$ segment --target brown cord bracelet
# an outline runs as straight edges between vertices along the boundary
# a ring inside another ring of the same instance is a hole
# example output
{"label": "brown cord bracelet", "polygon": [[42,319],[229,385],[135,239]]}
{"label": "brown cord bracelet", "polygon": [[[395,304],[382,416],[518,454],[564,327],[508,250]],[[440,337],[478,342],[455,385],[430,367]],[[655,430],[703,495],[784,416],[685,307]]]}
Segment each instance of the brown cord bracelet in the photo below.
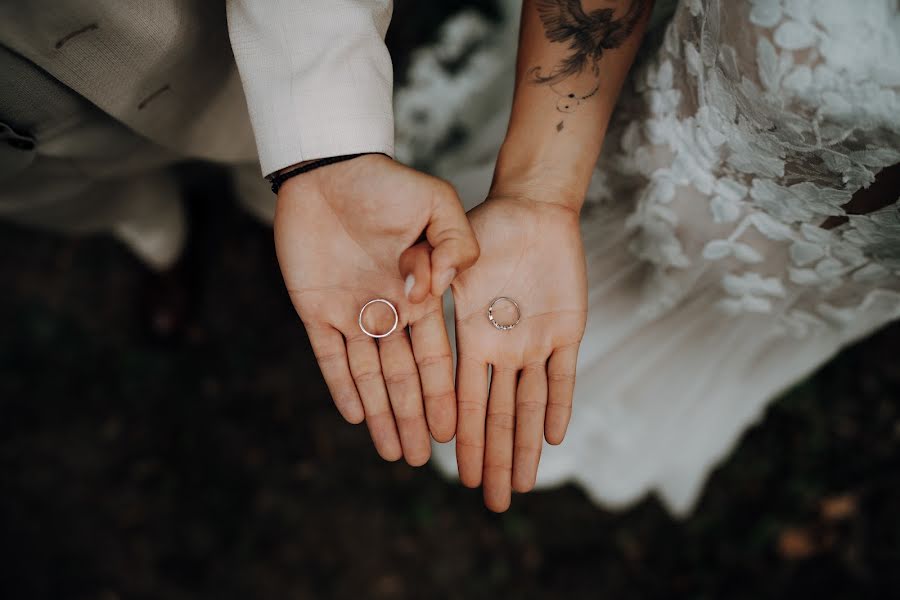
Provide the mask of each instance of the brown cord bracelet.
{"label": "brown cord bracelet", "polygon": [[270,175],[267,179],[271,184],[272,191],[277,194],[282,185],[289,179],[322,167],[350,160],[361,156],[373,154],[380,154],[388,156],[380,152],[366,152],[356,154],[344,155],[329,157],[318,159],[296,168],[282,173]]}

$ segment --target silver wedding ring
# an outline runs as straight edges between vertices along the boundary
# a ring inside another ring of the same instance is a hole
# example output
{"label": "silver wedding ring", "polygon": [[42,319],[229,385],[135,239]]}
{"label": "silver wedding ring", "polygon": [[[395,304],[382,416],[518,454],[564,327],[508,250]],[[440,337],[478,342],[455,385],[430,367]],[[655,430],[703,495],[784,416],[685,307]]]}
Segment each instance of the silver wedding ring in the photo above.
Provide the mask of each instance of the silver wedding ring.
{"label": "silver wedding ring", "polygon": [[[361,309],[359,314],[358,323],[359,327],[363,333],[372,338],[378,339],[387,337],[395,331],[399,323],[399,316],[396,307],[388,300],[381,298],[376,298],[366,303]],[[363,315],[367,308],[376,303],[382,303],[388,306],[394,314],[394,322],[390,330],[382,334],[376,334],[367,330],[363,324]]]}
{"label": "silver wedding ring", "polygon": [[[496,297],[491,303],[488,308],[487,315],[489,320],[495,328],[501,331],[507,331],[513,329],[518,324],[521,319],[521,312],[517,303],[509,297]],[[494,307],[501,302],[509,302],[515,309],[515,321],[510,323],[501,323],[496,320],[494,314]]]}

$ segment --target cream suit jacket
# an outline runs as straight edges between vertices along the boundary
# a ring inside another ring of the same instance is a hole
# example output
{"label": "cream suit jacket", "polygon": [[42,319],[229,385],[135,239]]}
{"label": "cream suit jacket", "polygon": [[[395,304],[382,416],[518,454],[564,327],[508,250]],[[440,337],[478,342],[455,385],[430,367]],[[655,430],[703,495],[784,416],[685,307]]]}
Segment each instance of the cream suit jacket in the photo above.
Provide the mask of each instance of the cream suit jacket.
{"label": "cream suit jacket", "polygon": [[232,163],[253,161],[258,155],[263,175],[308,159],[360,152],[393,152],[392,77],[391,62],[383,41],[393,11],[390,0],[6,0],[0,3],[0,43],[25,58],[132,130],[179,155]]}

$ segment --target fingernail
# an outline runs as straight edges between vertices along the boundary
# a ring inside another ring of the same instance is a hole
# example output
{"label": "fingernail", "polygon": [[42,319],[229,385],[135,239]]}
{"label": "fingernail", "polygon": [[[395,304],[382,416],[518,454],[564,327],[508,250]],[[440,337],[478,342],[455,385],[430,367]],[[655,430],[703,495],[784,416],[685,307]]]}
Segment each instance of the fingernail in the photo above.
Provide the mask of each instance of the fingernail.
{"label": "fingernail", "polygon": [[405,278],[404,289],[405,294],[408,299],[410,293],[415,284],[415,276],[411,273]]}
{"label": "fingernail", "polygon": [[452,268],[443,274],[440,280],[441,284],[440,289],[445,290],[455,278],[458,271],[454,268]]}

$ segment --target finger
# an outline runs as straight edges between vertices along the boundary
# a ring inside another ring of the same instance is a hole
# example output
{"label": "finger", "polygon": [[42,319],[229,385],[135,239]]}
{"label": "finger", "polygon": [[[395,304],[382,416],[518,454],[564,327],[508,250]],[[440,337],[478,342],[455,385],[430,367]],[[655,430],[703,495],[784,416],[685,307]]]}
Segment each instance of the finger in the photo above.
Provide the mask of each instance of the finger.
{"label": "finger", "polygon": [[548,403],[545,424],[545,436],[548,443],[556,445],[563,441],[571,417],[579,343],[556,349],[549,359],[547,372],[548,382]]}
{"label": "finger", "polygon": [[490,391],[487,412],[483,478],[484,498],[486,506],[494,512],[502,512],[508,509],[511,501],[511,482],[513,455],[515,420],[515,400],[517,373],[514,369],[501,370],[495,366],[492,371]]}
{"label": "finger", "polygon": [[431,220],[426,229],[426,238],[433,248],[431,257],[432,279],[431,292],[439,298],[449,286],[457,274],[468,268],[478,259],[479,247],[472,229],[466,216],[459,198],[452,186],[444,184],[435,195]]}
{"label": "finger", "polygon": [[393,414],[389,402],[381,367],[378,349],[374,340],[361,333],[347,338],[347,350],[350,369],[365,411],[367,425],[377,451],[385,460],[392,461],[398,460],[403,454]]}
{"label": "finger", "polygon": [[329,326],[325,325],[317,326],[305,324],[313,351],[329,391],[338,410],[345,420],[354,424],[361,423],[365,417],[365,413],[349,368],[344,339],[340,332]]}
{"label": "finger", "polygon": [[534,488],[543,443],[548,387],[545,363],[524,369],[518,381],[515,410],[515,439],[513,463],[512,488],[518,492],[527,492]]}
{"label": "finger", "polygon": [[420,379],[408,337],[405,331],[399,330],[380,340],[378,344],[383,374],[398,430],[403,454],[407,462],[413,466],[421,466],[429,460],[431,451],[430,440],[423,405]]}
{"label": "finger", "polygon": [[426,242],[419,242],[406,250],[400,256],[399,265],[400,271],[405,283],[405,291],[410,302],[417,304],[425,300],[431,291],[431,246]]}
{"label": "finger", "polygon": [[410,331],[412,346],[421,381],[428,427],[435,440],[439,442],[447,442],[452,439],[456,429],[456,397],[453,378],[453,364],[449,340],[443,316],[442,305],[439,299],[432,298],[433,310],[429,310],[423,317],[411,324]]}
{"label": "finger", "polygon": [[461,352],[458,356],[457,375],[458,418],[456,442],[456,453],[460,479],[463,485],[472,488],[481,485],[484,459],[485,425],[488,396],[488,365],[467,357]]}

